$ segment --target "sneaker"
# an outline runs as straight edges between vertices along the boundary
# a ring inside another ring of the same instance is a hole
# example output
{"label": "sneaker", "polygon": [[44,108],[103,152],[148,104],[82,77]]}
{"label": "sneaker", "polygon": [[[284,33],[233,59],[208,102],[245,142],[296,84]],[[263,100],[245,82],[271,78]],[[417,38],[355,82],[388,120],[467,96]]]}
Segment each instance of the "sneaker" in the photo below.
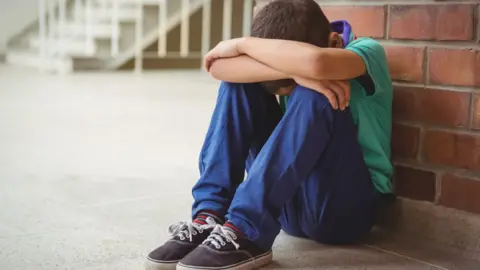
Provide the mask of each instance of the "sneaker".
{"label": "sneaker", "polygon": [[204,270],[211,269],[218,270],[237,269],[256,269],[269,264],[272,260],[272,250],[263,250],[253,243],[230,228],[225,226],[217,225],[208,238],[199,246],[178,263],[177,270],[187,270],[200,269]]}
{"label": "sneaker", "polygon": [[148,270],[159,270],[176,269],[177,263],[193,250],[206,240],[217,224],[214,218],[209,217],[205,219],[205,224],[200,224],[193,222],[179,222],[174,224],[169,227],[169,232],[173,237],[163,245],[152,251],[147,257],[145,268]]}

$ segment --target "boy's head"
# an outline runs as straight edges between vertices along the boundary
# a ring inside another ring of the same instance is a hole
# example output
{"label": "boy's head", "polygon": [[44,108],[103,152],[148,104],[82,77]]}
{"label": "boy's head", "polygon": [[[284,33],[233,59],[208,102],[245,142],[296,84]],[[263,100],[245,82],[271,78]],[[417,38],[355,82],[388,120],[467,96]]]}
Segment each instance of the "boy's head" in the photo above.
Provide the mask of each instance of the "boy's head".
{"label": "boy's head", "polygon": [[[261,38],[291,40],[307,43],[320,47],[328,47],[331,36],[331,30],[330,23],[317,3],[313,0],[257,0],[256,4],[254,17],[251,30],[251,36]],[[286,89],[291,88],[296,84],[292,79],[286,79],[284,80],[272,81],[263,83],[267,90],[280,94]]]}

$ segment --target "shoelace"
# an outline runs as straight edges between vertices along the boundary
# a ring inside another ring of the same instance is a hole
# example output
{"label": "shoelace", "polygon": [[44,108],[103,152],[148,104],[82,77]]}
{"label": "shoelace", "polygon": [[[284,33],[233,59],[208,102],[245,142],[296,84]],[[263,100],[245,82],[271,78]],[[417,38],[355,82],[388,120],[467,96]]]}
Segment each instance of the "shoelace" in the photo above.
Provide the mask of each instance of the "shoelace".
{"label": "shoelace", "polygon": [[198,234],[196,233],[203,233],[204,230],[207,230],[215,228],[217,224],[213,218],[209,217],[205,220],[207,224],[201,225],[196,223],[190,222],[178,222],[171,225],[168,229],[169,234],[172,236],[179,236],[182,241],[188,238],[192,243],[193,239],[193,236]]}
{"label": "shoelace", "polygon": [[221,225],[217,224],[212,232],[209,236],[203,243],[203,244],[207,244],[209,243],[213,245],[218,249],[222,248],[220,247],[226,245],[226,242],[230,242],[234,245],[237,250],[241,247],[240,246],[236,241],[238,237],[237,236],[234,232],[228,229],[226,229]]}

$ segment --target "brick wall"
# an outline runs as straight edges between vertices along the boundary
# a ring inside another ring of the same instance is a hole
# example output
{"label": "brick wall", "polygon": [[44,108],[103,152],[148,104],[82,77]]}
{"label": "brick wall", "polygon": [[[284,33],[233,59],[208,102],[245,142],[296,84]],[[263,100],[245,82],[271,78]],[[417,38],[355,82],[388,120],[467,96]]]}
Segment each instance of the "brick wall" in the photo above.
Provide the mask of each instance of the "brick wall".
{"label": "brick wall", "polygon": [[330,20],[345,19],[351,23],[357,35],[373,37],[379,40],[385,47],[388,56],[390,70],[395,86],[393,111],[394,119],[392,146],[395,175],[394,182],[397,195],[413,199],[428,201],[447,206],[480,214],[480,0],[437,1],[431,0],[376,1],[372,0],[360,1],[346,0],[328,1],[318,1]]}

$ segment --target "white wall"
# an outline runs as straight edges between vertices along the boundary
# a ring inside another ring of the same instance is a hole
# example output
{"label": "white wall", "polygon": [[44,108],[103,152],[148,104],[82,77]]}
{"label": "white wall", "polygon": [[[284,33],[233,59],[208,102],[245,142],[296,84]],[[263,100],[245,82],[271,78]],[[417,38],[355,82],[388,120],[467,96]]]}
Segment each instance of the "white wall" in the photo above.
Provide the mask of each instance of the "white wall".
{"label": "white wall", "polygon": [[0,54],[4,53],[6,46],[7,42],[9,38],[18,33],[32,22],[37,18],[38,6],[38,0],[0,0]]}

